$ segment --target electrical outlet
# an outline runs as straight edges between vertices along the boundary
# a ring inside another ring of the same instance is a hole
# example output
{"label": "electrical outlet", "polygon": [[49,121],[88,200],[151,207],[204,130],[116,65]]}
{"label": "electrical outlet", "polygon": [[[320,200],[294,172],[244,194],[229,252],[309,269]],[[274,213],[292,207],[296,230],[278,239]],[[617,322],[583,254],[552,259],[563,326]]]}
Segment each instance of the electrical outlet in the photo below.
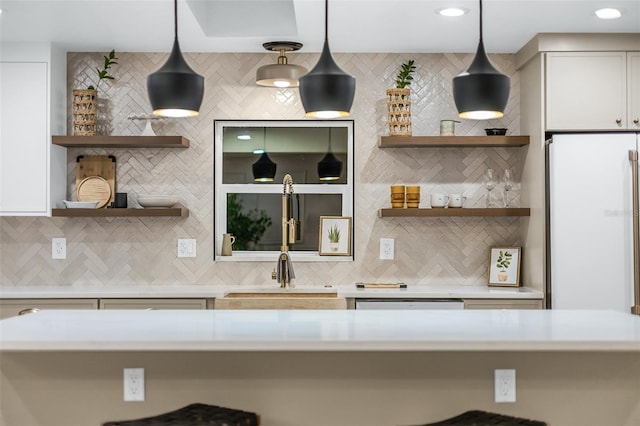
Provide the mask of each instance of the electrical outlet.
{"label": "electrical outlet", "polygon": [[52,259],[66,259],[66,238],[62,237],[60,238],[52,238]]}
{"label": "electrical outlet", "polygon": [[385,260],[394,260],[394,238],[380,238],[380,259]]}
{"label": "electrical outlet", "polygon": [[494,369],[495,389],[495,403],[504,402],[516,402],[516,369]]}
{"label": "electrical outlet", "polygon": [[178,239],[177,248],[177,257],[196,257],[196,239]]}
{"label": "electrical outlet", "polygon": [[145,389],[144,368],[124,368],[123,376],[124,388],[124,401],[145,401]]}

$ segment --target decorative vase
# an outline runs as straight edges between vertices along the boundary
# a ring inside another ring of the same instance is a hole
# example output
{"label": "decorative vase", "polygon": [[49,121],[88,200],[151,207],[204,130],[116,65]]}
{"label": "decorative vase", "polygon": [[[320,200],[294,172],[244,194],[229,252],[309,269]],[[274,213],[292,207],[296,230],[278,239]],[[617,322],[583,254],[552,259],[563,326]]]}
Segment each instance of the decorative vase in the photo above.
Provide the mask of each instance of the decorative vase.
{"label": "decorative vase", "polygon": [[389,133],[390,136],[412,136],[411,123],[411,112],[410,89],[406,88],[401,89],[395,88],[386,90],[387,98]]}
{"label": "decorative vase", "polygon": [[97,91],[93,89],[73,89],[73,135],[78,136],[95,136],[97,133]]}

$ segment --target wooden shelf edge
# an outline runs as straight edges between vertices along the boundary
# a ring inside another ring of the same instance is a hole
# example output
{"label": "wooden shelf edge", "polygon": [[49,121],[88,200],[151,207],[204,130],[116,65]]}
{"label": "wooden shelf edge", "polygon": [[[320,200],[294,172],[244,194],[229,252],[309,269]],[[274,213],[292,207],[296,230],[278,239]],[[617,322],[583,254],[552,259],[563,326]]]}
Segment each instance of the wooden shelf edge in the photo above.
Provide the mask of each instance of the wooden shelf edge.
{"label": "wooden shelf edge", "polygon": [[126,148],[143,148],[147,147],[158,148],[187,148],[191,144],[187,138],[180,136],[52,136],[52,144],[67,147],[103,147]]}
{"label": "wooden shelf edge", "polygon": [[380,136],[379,148],[395,148],[428,147],[520,147],[529,145],[530,139],[528,135],[520,135],[516,136]]}
{"label": "wooden shelf edge", "polygon": [[384,208],[379,210],[378,215],[380,218],[387,217],[525,217],[530,216],[530,208],[434,208],[420,209],[398,208]]}
{"label": "wooden shelf edge", "polygon": [[114,208],[90,209],[68,209],[64,208],[60,209],[56,208],[52,209],[52,217],[139,217],[183,217],[185,218],[189,216],[189,210],[183,206],[168,208],[128,208],[124,209]]}

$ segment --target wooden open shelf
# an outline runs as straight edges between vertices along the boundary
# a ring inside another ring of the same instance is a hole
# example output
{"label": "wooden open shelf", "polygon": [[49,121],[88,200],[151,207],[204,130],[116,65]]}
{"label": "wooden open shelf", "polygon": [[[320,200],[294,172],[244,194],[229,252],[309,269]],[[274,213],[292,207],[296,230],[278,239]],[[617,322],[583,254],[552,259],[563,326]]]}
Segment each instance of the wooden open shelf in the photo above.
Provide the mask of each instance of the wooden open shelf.
{"label": "wooden open shelf", "polygon": [[530,208],[428,208],[424,209],[408,208],[385,208],[379,210],[378,215],[380,218],[387,217],[523,217],[530,216]]}
{"label": "wooden open shelf", "polygon": [[154,148],[185,148],[189,147],[189,140],[181,136],[52,136],[52,144],[68,147],[101,147],[124,148],[143,148],[147,147]]}
{"label": "wooden open shelf", "polygon": [[388,148],[435,147],[520,147],[529,145],[529,135],[523,135],[521,136],[381,136],[379,144],[379,148]]}
{"label": "wooden open shelf", "polygon": [[169,208],[112,208],[90,209],[52,209],[52,216],[55,217],[189,217],[189,210],[181,206]]}

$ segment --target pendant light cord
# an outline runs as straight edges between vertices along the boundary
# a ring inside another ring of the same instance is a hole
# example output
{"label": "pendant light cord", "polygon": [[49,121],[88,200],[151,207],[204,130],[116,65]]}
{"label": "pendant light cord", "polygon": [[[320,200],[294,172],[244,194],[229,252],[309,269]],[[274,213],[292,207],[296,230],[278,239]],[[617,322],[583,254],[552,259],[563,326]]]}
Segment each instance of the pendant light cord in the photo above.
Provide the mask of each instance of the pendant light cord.
{"label": "pendant light cord", "polygon": [[483,43],[483,11],[482,0],[479,0],[479,29],[480,33],[479,37],[480,43]]}
{"label": "pendant light cord", "polygon": [[174,0],[174,26],[175,32],[174,36],[176,41],[178,38],[178,23],[177,12],[178,14],[177,7],[177,0]]}
{"label": "pendant light cord", "polygon": [[328,0],[325,0],[325,41],[329,40],[328,39]]}

